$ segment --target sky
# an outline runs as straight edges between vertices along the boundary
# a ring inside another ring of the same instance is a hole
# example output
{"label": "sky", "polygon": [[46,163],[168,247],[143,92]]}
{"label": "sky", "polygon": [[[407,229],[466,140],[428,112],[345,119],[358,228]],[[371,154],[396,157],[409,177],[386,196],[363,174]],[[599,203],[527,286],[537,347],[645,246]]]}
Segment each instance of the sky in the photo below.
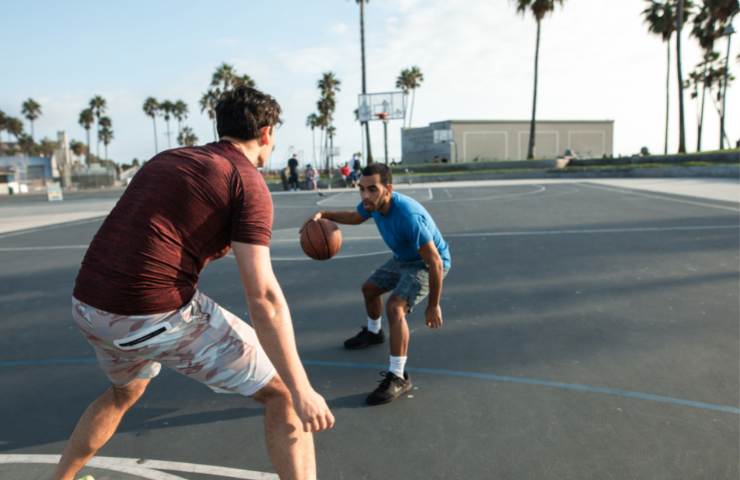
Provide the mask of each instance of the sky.
{"label": "sky", "polygon": [[[312,134],[305,124],[307,115],[315,111],[319,94],[316,83],[323,72],[333,71],[341,82],[335,121],[341,162],[361,149],[361,130],[353,115],[361,88],[359,10],[356,0],[270,1],[129,0],[125,2],[5,0],[0,5],[3,68],[0,74],[0,111],[21,117],[21,103],[30,96],[42,105],[42,116],[35,123],[36,139],[65,130],[70,138],[85,141],[85,131],[77,124],[78,114],[95,94],[106,97],[115,137],[109,148],[109,157],[120,163],[149,159],[154,153],[153,121],[141,111],[145,97],[186,101],[191,112],[183,124],[192,127],[201,143],[213,141],[212,123],[197,105],[216,67],[225,61],[255,79],[258,87],[276,98],[285,110],[271,167],[279,167],[295,151],[305,164],[312,162]],[[400,70],[417,64],[425,79],[416,95],[412,127],[450,119],[530,119],[531,112],[536,24],[531,15],[518,15],[511,0],[372,0],[366,7],[366,46],[369,93],[393,90]],[[568,0],[542,23],[537,117],[544,120],[615,120],[614,155],[637,153],[644,145],[652,152],[663,152],[665,101],[666,49],[660,38],[649,34],[641,16],[646,0]],[[734,84],[728,92],[727,133],[734,143],[740,136],[740,93]],[[671,66],[670,151],[678,150],[678,98],[674,61]],[[707,101],[703,149],[719,147],[719,123],[714,105]],[[696,149],[696,103],[686,94],[686,132],[689,151]],[[701,53],[694,40],[684,34],[684,75],[700,61]],[[390,158],[400,158],[400,120],[389,124]],[[372,149],[377,160],[383,154],[382,123],[371,123]],[[738,74],[739,35],[732,39],[731,69]],[[163,119],[157,123],[160,150],[168,145]],[[171,146],[176,146],[176,123],[172,122]],[[722,38],[718,47],[724,56],[727,44]]]}

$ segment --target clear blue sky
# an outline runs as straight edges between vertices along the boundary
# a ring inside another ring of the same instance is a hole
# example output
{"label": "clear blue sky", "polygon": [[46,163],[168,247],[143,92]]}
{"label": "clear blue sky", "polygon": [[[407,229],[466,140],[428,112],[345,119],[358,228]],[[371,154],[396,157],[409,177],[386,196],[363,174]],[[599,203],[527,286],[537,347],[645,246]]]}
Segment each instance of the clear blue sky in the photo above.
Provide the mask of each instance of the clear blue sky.
{"label": "clear blue sky", "polygon": [[[258,87],[274,95],[284,107],[286,123],[280,130],[274,165],[283,163],[291,151],[300,151],[305,162],[311,161],[311,132],[304,127],[306,115],[314,111],[318,93],[314,86],[322,71],[333,70],[343,83],[336,118],[342,159],[360,149],[360,131],[352,116],[360,88],[358,10],[355,0],[323,0],[303,2],[293,0],[200,2],[163,0],[118,2],[5,0],[0,8],[4,26],[0,31],[4,68],[0,81],[0,111],[20,117],[20,103],[30,96],[41,103],[44,115],[36,123],[37,139],[65,129],[71,138],[85,140],[76,118],[91,96],[99,94],[107,98],[115,134],[109,156],[119,162],[148,158],[153,152],[152,125],[140,108],[146,96],[187,101],[191,114],[184,124],[193,127],[201,141],[212,141],[211,124],[196,104],[216,66],[225,61],[256,79]],[[516,14],[509,0],[373,0],[367,7],[369,91],[391,90],[400,69],[419,64],[426,78],[418,93],[414,121],[415,126],[452,118],[529,119],[534,46],[534,21]],[[665,50],[659,39],[648,35],[640,17],[644,0],[569,0],[543,23],[539,117],[545,119],[615,119],[615,153],[633,153],[646,144],[652,151],[662,151]],[[709,103],[705,145],[716,146],[716,115]],[[727,130],[733,140],[740,137],[740,109],[731,107]],[[687,129],[690,147],[695,143],[694,106],[687,94]],[[699,60],[698,49],[686,39],[685,72]],[[400,155],[400,122],[391,127],[391,157]],[[376,156],[382,151],[381,127],[374,124],[372,137]],[[167,145],[163,120],[158,122],[160,147]],[[728,106],[740,105],[735,86],[728,98]],[[676,121],[672,121],[672,149],[676,149]],[[734,38],[733,58],[740,39]]]}

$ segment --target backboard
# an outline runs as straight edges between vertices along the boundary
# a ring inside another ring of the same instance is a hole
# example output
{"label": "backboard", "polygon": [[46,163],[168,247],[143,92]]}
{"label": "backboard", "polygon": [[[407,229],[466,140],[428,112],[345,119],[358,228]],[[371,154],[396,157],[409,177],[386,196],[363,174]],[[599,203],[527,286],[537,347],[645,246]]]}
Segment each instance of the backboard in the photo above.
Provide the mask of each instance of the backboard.
{"label": "backboard", "polygon": [[358,95],[358,121],[365,122],[383,119],[377,115],[384,112],[388,114],[386,120],[404,119],[406,110],[406,100],[407,96],[401,91],[364,94]]}

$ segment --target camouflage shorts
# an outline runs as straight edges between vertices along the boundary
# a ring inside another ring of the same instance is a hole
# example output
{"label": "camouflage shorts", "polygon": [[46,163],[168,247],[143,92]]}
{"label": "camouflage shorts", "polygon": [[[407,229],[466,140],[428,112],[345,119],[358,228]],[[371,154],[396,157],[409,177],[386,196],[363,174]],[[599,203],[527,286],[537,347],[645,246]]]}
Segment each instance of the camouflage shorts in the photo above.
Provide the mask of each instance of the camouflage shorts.
{"label": "camouflage shorts", "polygon": [[179,309],[163,314],[127,316],[102,311],[73,298],[73,319],[94,349],[100,366],[113,384],[124,385],[138,378],[153,378],[159,373],[162,364],[180,373],[205,384],[215,391],[251,396],[267,384],[275,374],[274,367],[259,343],[255,331],[246,323],[200,292],[196,292],[191,301]]}
{"label": "camouflage shorts", "polygon": [[[371,274],[367,281],[375,285],[384,291],[392,291],[392,295],[405,299],[407,303],[409,312],[429,294],[429,269],[423,260],[404,262],[391,258]],[[448,274],[449,266],[443,269],[443,278]]]}

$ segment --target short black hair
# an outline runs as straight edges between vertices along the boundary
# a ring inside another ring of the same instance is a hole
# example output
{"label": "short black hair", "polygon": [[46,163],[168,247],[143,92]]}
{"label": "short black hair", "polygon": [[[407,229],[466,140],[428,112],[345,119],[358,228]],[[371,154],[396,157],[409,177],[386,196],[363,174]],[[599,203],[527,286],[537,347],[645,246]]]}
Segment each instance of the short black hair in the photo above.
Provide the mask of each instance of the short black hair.
{"label": "short black hair", "polygon": [[373,163],[366,166],[362,171],[362,175],[365,176],[379,175],[382,184],[386,186],[392,183],[392,176],[391,169],[387,165],[380,163]]}
{"label": "short black hair", "polygon": [[260,129],[266,127],[272,127],[280,123],[281,107],[274,98],[252,87],[241,86],[223,93],[220,97],[215,109],[219,137],[227,136],[242,140],[252,140],[258,138]]}

